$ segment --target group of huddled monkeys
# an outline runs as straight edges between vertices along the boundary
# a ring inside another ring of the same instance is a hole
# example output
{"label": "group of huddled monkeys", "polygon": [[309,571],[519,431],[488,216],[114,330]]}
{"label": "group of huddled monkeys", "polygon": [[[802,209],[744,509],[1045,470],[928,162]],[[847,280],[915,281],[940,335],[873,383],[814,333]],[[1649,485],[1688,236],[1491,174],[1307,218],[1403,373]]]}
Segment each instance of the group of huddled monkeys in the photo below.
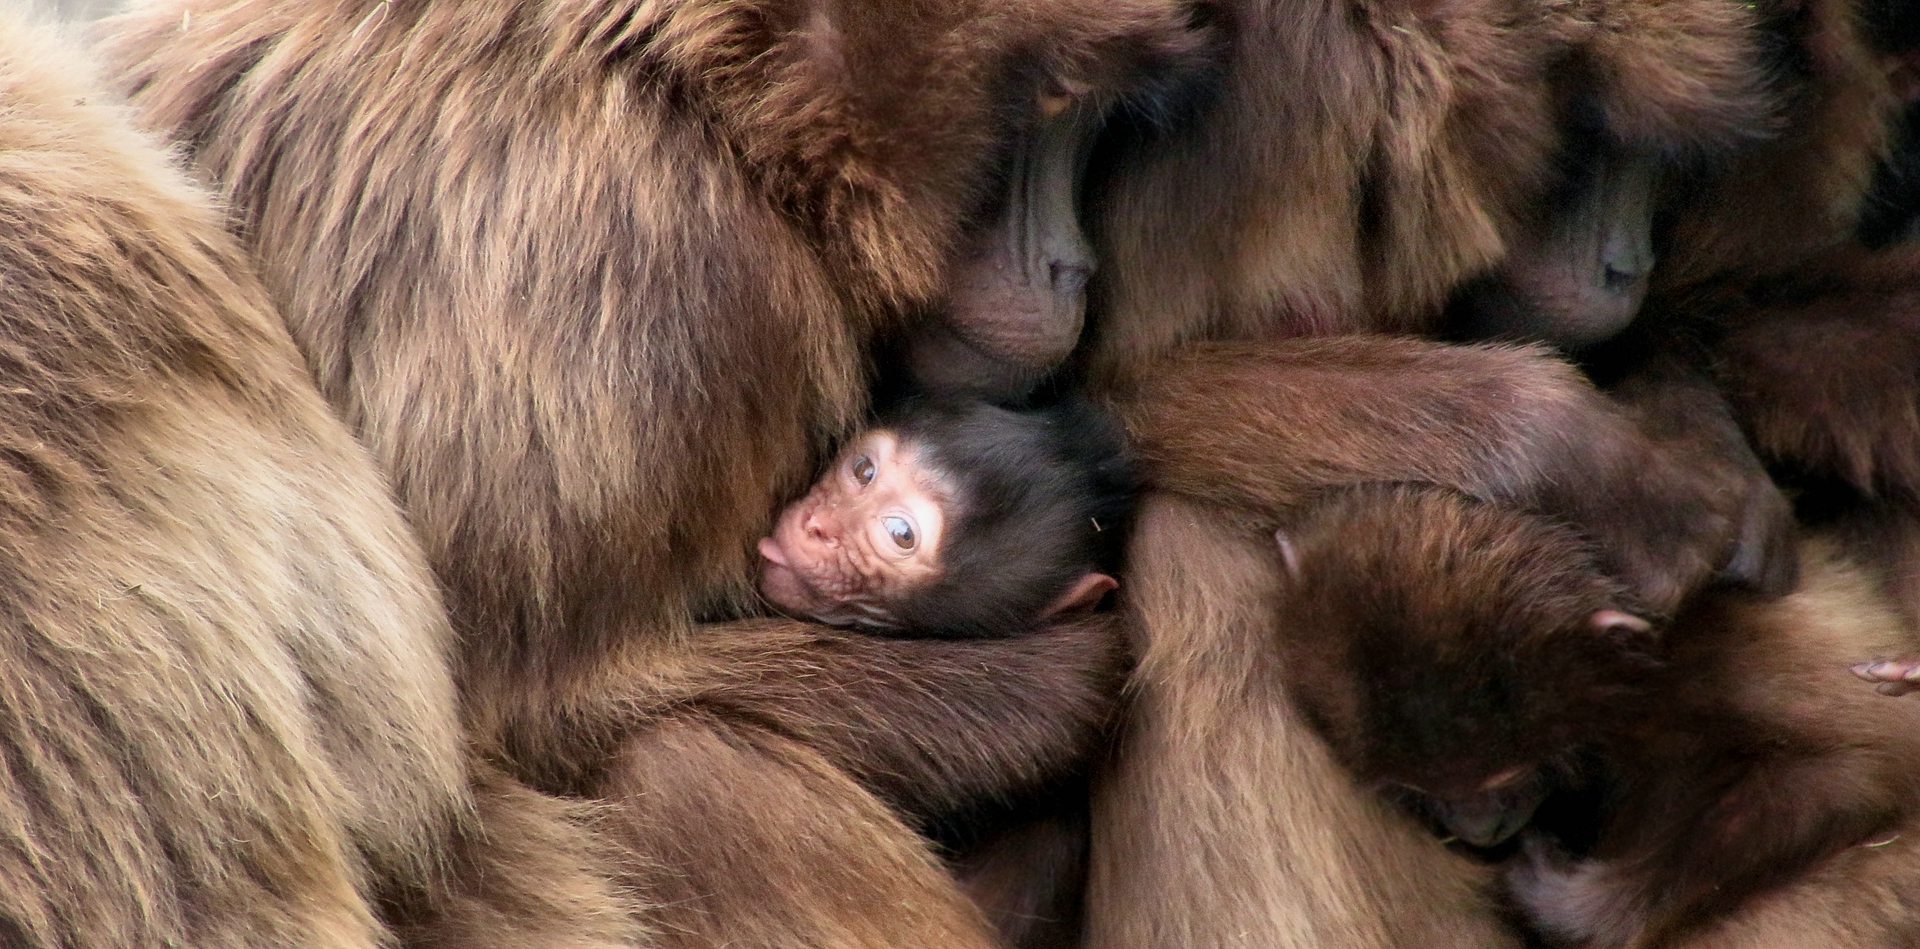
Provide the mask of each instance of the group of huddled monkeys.
{"label": "group of huddled monkeys", "polygon": [[1891,0],[138,0],[83,39],[0,19],[0,945],[54,949],[150,947],[817,947],[1888,949],[1920,946],[1920,700],[1920,562],[1920,5]]}

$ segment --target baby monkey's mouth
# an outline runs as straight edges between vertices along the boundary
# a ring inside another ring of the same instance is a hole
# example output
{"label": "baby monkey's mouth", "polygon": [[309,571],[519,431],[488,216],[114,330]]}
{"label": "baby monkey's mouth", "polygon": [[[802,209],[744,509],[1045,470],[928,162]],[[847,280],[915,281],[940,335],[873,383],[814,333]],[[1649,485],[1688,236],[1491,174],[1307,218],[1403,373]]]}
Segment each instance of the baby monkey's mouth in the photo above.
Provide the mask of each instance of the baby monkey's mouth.
{"label": "baby monkey's mouth", "polygon": [[762,559],[759,586],[762,596],[783,614],[842,627],[859,627],[882,630],[895,628],[897,623],[883,605],[870,597],[857,594],[836,597],[824,592],[791,564],[788,553],[774,538],[763,538],[757,546]]}
{"label": "baby monkey's mouth", "polygon": [[812,616],[825,598],[792,567],[785,551],[776,540],[770,537],[759,540],[758,550],[762,560],[759,581],[760,592],[770,602],[784,612],[803,617]]}

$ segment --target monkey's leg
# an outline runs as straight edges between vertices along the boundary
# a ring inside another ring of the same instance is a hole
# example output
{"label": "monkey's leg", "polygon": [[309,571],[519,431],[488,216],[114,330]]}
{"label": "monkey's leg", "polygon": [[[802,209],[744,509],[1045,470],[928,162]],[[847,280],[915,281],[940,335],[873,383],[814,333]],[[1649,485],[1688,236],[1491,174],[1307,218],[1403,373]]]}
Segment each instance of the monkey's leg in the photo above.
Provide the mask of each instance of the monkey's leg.
{"label": "monkey's leg", "polygon": [[628,739],[597,791],[616,810],[604,826],[632,851],[628,878],[641,898],[654,905],[648,914],[662,947],[744,949],[894,949],[905,946],[946,949],[989,949],[995,945],[989,929],[919,837],[882,803],[814,748],[757,723],[691,707],[654,722]]}
{"label": "monkey's leg", "polygon": [[1156,496],[1143,506],[1131,555],[1127,599],[1141,664],[1129,689],[1133,700],[1124,737],[1112,766],[1096,779],[1086,944],[1097,949],[1268,947],[1275,949],[1391,949],[1412,946],[1470,949],[1519,945],[1502,927],[1486,894],[1487,873],[1447,852],[1439,842],[1353,783],[1294,710],[1271,669],[1277,587],[1282,568],[1271,539],[1245,522],[1168,496]]}

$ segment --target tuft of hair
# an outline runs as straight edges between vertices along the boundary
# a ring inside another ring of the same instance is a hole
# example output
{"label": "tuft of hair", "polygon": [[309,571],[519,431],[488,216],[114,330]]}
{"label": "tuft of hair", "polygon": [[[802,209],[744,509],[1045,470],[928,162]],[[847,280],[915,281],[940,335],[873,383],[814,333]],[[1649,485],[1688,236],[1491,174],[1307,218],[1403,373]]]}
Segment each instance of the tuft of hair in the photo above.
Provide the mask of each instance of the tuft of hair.
{"label": "tuft of hair", "polygon": [[1111,571],[1119,558],[1141,479],[1116,421],[1089,405],[1073,400],[1038,410],[1017,412],[980,402],[955,399],[921,399],[908,402],[882,421],[920,460],[946,478],[955,489],[942,548],[942,576],[897,608],[902,625],[918,633],[959,638],[1015,635],[1032,627],[1049,605],[1089,570]]}

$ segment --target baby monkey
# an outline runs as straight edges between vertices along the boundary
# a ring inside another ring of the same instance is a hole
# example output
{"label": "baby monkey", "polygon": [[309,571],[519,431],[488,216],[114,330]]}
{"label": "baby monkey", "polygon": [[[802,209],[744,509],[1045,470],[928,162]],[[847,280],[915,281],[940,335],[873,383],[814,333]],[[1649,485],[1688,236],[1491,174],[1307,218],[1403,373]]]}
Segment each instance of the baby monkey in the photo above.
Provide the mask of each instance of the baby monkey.
{"label": "baby monkey", "polygon": [[[1377,486],[1336,491],[1277,534],[1284,569],[1280,674],[1303,715],[1347,768],[1403,805],[1499,859],[1514,903],[1550,939],[1589,947],[1657,946],[1730,917],[1763,893],[1793,886],[1807,905],[1847,902],[1851,891],[1912,893],[1920,874],[1909,853],[1876,849],[1920,821],[1920,703],[1889,701],[1859,687],[1845,664],[1851,655],[1910,653],[1914,637],[1890,611],[1864,609],[1871,595],[1817,543],[1803,547],[1803,586],[1780,600],[1734,590],[1707,592],[1660,629],[1637,616],[1622,589],[1598,568],[1583,539],[1564,526],[1435,487]],[[1890,929],[1911,934],[1910,919]]]}
{"label": "baby monkey", "polygon": [[1072,402],[1037,411],[1014,412],[971,400],[921,400],[908,403],[853,439],[808,494],[782,511],[771,537],[760,540],[761,592],[784,612],[829,623],[944,637],[1014,636],[1057,614],[1094,606],[1118,584],[1111,575],[1138,482],[1117,425],[1090,407]]}

